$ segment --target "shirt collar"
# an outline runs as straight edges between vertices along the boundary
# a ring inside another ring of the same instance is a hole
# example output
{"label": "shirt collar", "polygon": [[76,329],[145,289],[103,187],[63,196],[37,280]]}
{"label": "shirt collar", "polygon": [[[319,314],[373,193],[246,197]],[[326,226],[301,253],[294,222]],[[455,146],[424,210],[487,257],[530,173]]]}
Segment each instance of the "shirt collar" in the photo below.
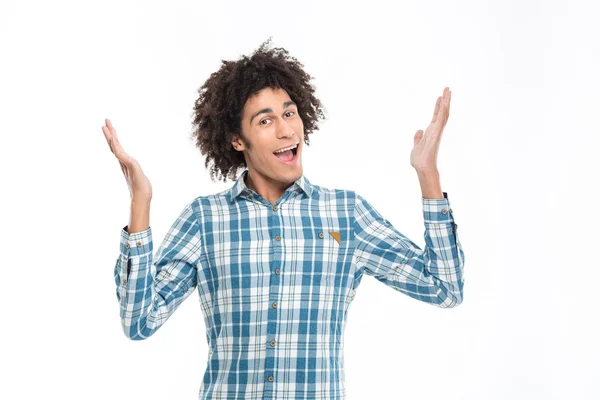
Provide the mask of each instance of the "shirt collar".
{"label": "shirt collar", "polygon": [[[250,194],[251,190],[247,187],[244,180],[248,172],[247,168],[237,179],[234,185],[227,191],[226,195],[229,203],[233,202],[239,195],[244,194]],[[310,197],[313,190],[313,186],[307,178],[303,175],[299,179],[294,182],[291,186],[286,189],[286,191],[298,191],[306,193]]]}

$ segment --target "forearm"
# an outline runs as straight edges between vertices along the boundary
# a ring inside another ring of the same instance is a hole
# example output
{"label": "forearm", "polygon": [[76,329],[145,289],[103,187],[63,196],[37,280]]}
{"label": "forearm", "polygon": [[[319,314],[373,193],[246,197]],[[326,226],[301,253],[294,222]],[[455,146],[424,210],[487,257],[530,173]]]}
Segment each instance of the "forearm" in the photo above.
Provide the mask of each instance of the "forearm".
{"label": "forearm", "polygon": [[[141,203],[132,202],[131,234],[124,227],[120,233],[120,254],[116,262],[114,274],[117,287],[117,297],[120,304],[122,326],[127,337],[133,340],[142,340],[152,335],[196,288],[196,268],[199,262],[201,244],[198,221],[194,213],[191,202],[186,206],[176,220],[172,224],[154,258],[152,230],[148,225],[149,202]],[[138,224],[136,229],[133,224]],[[135,229],[141,230],[134,233]]]}
{"label": "forearm", "polygon": [[[179,305],[193,291],[195,279],[194,270],[187,265],[179,255],[175,256],[173,251],[169,252],[162,250],[157,253],[159,258],[153,263],[153,249],[152,230],[148,230],[129,235],[123,229],[121,232],[120,255],[115,266],[115,279],[117,286],[117,296],[120,306],[120,314],[123,330],[127,338],[134,340],[143,340],[153,335],[166,321]],[[171,261],[179,267],[169,268]],[[156,272],[152,271],[152,264],[156,265]],[[178,236],[172,234],[169,238]]]}
{"label": "forearm", "polygon": [[128,227],[127,232],[131,234],[147,230],[149,227],[150,200],[142,200],[132,199],[130,211],[130,218]]}
{"label": "forearm", "polygon": [[451,308],[461,303],[463,298],[462,287],[464,254],[454,231],[454,220],[448,197],[437,199],[422,199],[423,219],[425,227],[425,248],[420,247],[397,229],[365,200],[362,196],[358,195],[355,203],[354,220],[352,228],[354,235],[353,241],[355,245],[354,258],[358,267],[367,270],[385,284],[418,300],[436,305],[442,308]]}
{"label": "forearm", "polygon": [[426,171],[422,170],[417,172],[418,177],[420,184],[422,193],[422,197],[426,199],[444,199],[443,193],[441,188],[439,172],[438,170],[428,170]]}

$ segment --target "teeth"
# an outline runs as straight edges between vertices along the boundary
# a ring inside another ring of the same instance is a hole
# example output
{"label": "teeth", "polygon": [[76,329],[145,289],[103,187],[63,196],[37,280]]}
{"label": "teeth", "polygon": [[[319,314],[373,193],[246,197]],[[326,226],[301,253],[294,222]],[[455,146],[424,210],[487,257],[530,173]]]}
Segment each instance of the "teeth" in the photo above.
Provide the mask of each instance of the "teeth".
{"label": "teeth", "polygon": [[295,145],[293,146],[279,150],[274,152],[274,153],[278,153],[293,149],[297,147],[297,145]]}

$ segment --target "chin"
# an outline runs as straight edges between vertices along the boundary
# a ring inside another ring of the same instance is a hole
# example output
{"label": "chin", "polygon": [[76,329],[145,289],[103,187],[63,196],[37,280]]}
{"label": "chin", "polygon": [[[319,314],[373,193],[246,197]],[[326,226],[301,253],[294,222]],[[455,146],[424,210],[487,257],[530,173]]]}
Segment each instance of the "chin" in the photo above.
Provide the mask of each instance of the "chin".
{"label": "chin", "polygon": [[298,167],[291,171],[289,171],[280,175],[282,181],[286,182],[287,183],[293,183],[299,179],[302,175],[303,174],[303,170],[301,166]]}
{"label": "chin", "polygon": [[300,167],[298,168],[297,168],[293,171],[283,174],[283,176],[285,179],[287,181],[291,183],[295,181],[301,177],[303,172],[302,168]]}

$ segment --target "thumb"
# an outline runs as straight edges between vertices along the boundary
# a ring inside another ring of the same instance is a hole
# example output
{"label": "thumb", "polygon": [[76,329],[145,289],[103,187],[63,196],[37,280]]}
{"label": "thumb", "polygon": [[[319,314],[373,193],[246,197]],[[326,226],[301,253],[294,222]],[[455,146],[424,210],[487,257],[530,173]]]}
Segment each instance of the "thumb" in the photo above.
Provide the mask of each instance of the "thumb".
{"label": "thumb", "polygon": [[415,146],[419,143],[423,136],[423,130],[419,130],[415,133],[414,140],[414,144]]}

